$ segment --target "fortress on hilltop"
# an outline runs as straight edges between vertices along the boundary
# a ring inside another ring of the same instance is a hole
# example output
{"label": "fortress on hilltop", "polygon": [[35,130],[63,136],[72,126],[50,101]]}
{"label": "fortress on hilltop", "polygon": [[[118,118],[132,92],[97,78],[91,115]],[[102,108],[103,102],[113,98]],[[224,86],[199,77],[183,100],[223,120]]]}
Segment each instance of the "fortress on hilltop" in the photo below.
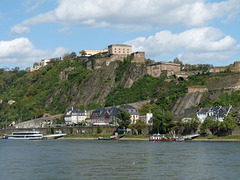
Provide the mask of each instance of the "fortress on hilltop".
{"label": "fortress on hilltop", "polygon": [[[131,62],[137,65],[142,65],[145,67],[146,73],[154,77],[158,77],[162,75],[173,76],[178,79],[187,79],[191,75],[202,74],[203,72],[199,70],[195,71],[182,71],[181,65],[177,63],[167,62],[155,62],[151,64],[146,60],[144,51],[132,52],[132,46],[125,44],[113,44],[108,46],[108,48],[104,49],[97,50],[85,49],[79,52],[79,56],[76,58],[80,58],[83,63],[87,69],[99,69],[103,67],[109,66],[110,63],[119,60],[124,62],[124,58],[131,57]],[[225,71],[228,72],[240,72],[240,61],[236,61],[228,66],[216,66],[210,69],[209,72],[216,73]],[[52,61],[61,61],[61,56],[60,58],[44,59],[39,63],[34,63],[34,67],[29,67],[25,70],[30,72],[35,71],[45,66]]]}
{"label": "fortress on hilltop", "polygon": [[112,44],[114,45],[109,45],[107,50],[84,50],[80,52],[80,56],[85,62],[87,69],[98,69],[104,66],[109,66],[110,63],[118,60],[122,61],[128,56],[132,56],[132,60],[131,61],[132,63],[141,64],[145,64],[146,59],[145,58],[145,52],[132,52],[132,46],[123,44]]}

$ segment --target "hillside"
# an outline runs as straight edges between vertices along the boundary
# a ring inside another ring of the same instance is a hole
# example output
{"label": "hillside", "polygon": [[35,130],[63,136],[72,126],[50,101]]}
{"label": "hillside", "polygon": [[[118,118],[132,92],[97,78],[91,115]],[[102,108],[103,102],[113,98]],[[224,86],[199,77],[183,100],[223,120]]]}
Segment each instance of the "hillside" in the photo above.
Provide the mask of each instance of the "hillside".
{"label": "hillside", "polygon": [[[120,85],[120,84],[126,87],[130,87],[131,85],[145,74],[143,66],[138,66],[130,63],[131,58],[127,58],[124,62],[113,62],[106,66],[96,70],[87,70],[84,66],[83,62],[77,58],[71,61],[67,60],[60,62],[52,62],[45,67],[33,72],[20,71],[16,68],[9,71],[2,70],[0,73],[0,90],[2,102],[0,105],[0,118],[1,122],[6,120],[13,121],[20,119],[24,121],[37,117],[41,117],[45,113],[55,114],[64,113],[68,107],[77,107],[87,109],[93,109],[105,105],[105,99],[111,90]],[[9,99],[15,101],[13,105],[8,104]]]}
{"label": "hillside", "polygon": [[[231,92],[234,87],[238,88],[239,85],[240,73],[222,73],[197,75],[191,76],[186,80],[177,80],[172,77],[162,76],[156,78],[146,74],[146,64],[137,65],[131,62],[131,56],[122,61],[115,61],[106,66],[93,70],[86,69],[81,59],[77,58],[73,60],[66,60],[59,62],[52,62],[37,71],[31,72],[21,71],[16,68],[9,71],[0,70],[0,90],[2,102],[0,105],[0,120],[3,124],[7,118],[8,123],[21,119],[24,121],[32,119],[36,117],[41,117],[44,113],[57,114],[64,113],[68,107],[76,107],[89,110],[104,106],[118,105],[148,100],[151,102],[141,107],[140,112],[145,113],[159,108],[167,110],[179,111],[187,107],[196,106],[211,106],[215,104],[226,105],[231,104],[235,106],[239,106],[239,91]],[[204,86],[210,90],[204,95],[186,95],[186,88],[192,86]],[[9,99],[16,101],[12,105],[8,104]]]}

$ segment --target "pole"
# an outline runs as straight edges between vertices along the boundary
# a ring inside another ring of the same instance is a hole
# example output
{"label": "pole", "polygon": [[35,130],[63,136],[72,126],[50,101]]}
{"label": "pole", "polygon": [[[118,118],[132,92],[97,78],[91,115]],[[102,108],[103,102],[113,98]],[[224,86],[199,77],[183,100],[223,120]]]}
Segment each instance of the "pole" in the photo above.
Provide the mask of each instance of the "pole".
{"label": "pole", "polygon": [[6,121],[5,130],[5,134],[7,134],[7,118],[6,120],[5,123]]}

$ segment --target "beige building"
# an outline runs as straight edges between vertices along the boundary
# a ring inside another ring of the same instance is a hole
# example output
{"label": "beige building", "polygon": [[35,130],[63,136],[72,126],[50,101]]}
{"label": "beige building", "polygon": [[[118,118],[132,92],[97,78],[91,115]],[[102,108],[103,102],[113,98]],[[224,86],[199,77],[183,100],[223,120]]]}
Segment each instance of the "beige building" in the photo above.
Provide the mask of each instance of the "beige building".
{"label": "beige building", "polygon": [[30,67],[26,68],[26,71],[31,72],[35,71],[41,68],[43,66],[33,66],[35,67]]}
{"label": "beige building", "polygon": [[108,52],[108,49],[100,50],[95,50],[85,49],[82,51],[80,51],[79,55],[82,56],[84,55],[82,53],[83,51],[87,54],[84,56],[90,56],[100,53]]}
{"label": "beige building", "polygon": [[123,44],[117,44],[113,45],[109,45],[108,48],[108,53],[111,54],[121,54],[125,55],[124,54],[128,55],[132,54],[132,46]]}
{"label": "beige building", "polygon": [[159,62],[159,63],[152,64],[147,67],[147,72],[150,76],[151,75],[155,77],[159,77],[162,74],[167,74],[168,76],[172,75],[176,75],[175,74],[180,72],[181,70],[181,65],[179,64],[163,62]]}

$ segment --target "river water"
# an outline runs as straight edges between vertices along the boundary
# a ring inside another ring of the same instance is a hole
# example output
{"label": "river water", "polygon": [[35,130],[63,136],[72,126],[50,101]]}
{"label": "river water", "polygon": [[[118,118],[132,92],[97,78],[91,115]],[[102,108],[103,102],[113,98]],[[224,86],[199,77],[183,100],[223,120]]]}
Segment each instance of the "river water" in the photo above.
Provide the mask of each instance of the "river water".
{"label": "river water", "polygon": [[35,179],[39,180],[54,179],[132,179],[164,179],[177,179],[175,180],[186,179],[210,179],[240,179],[240,143],[236,142],[160,142],[138,141],[112,141],[80,140],[60,139],[58,140],[44,140],[40,141],[18,140],[0,140],[0,155],[1,159],[0,172],[0,179],[6,180],[9,179]]}

